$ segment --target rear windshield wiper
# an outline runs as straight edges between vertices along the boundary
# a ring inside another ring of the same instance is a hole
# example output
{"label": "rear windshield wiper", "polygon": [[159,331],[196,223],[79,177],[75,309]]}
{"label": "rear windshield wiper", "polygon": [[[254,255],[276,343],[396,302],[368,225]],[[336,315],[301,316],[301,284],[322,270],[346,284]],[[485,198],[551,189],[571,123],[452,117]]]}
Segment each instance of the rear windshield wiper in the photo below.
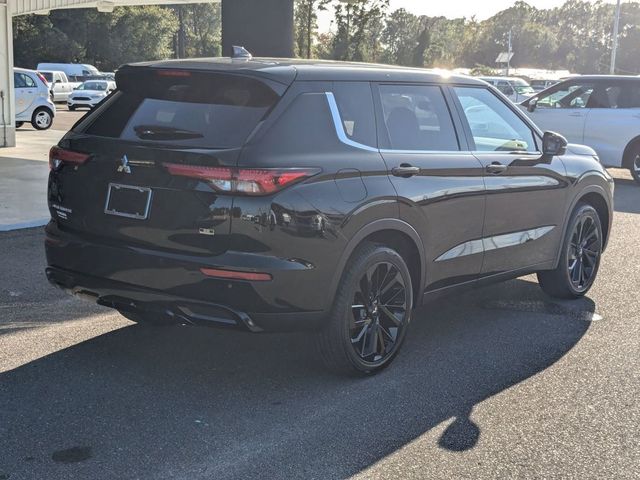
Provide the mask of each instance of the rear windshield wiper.
{"label": "rear windshield wiper", "polygon": [[138,125],[133,128],[137,136],[142,139],[165,140],[191,139],[202,138],[203,134],[193,131],[158,125]]}

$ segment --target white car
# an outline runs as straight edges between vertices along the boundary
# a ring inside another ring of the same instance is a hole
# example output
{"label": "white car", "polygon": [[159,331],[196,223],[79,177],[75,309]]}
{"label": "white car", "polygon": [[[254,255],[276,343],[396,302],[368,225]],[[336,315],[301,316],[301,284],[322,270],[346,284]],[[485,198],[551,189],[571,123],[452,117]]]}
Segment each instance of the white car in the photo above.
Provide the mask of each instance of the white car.
{"label": "white car", "polygon": [[45,79],[35,71],[18,68],[14,68],[15,107],[16,113],[15,119],[16,125],[16,129],[22,127],[24,123],[30,122],[35,129],[40,130],[46,130],[52,126],[56,111],[55,105],[50,97],[49,87]]}
{"label": "white car", "polygon": [[117,88],[114,81],[102,80],[91,80],[83,83],[74,90],[69,96],[67,100],[68,109],[72,111],[80,107],[93,108]]}
{"label": "white car", "polygon": [[89,64],[65,63],[40,63],[36,66],[38,71],[60,71],[64,72],[70,81],[79,83],[86,80],[86,77],[95,76],[99,75],[100,73],[97,68]]}
{"label": "white car", "polygon": [[48,82],[51,93],[52,93],[54,102],[66,102],[70,93],[78,86],[82,83],[80,82],[70,82],[64,71],[38,71]]}
{"label": "white car", "polygon": [[481,79],[494,86],[514,103],[519,103],[527,99],[536,93],[534,89],[523,79],[516,77],[501,77],[478,77]]}
{"label": "white car", "polygon": [[636,182],[640,183],[640,77],[630,76],[589,75],[573,77],[551,87],[523,102],[519,105],[541,129],[555,131],[565,136],[570,142],[588,145],[596,151],[601,162],[606,167],[622,167],[630,170]]}

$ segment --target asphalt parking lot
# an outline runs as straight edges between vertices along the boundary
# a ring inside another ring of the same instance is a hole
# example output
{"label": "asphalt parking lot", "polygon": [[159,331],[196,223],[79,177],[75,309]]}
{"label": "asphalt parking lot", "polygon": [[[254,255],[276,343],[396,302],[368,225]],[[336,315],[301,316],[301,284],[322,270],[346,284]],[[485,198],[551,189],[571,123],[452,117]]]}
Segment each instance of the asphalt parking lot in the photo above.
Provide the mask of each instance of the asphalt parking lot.
{"label": "asphalt parking lot", "polygon": [[211,329],[137,326],[108,310],[68,296],[48,285],[44,277],[43,235],[40,228],[0,234],[0,259],[4,270],[0,280],[0,479],[159,479],[294,478],[317,479],[352,478],[574,478],[579,479],[640,478],[640,380],[640,266],[636,255],[640,225],[640,190],[625,172],[613,172],[616,177],[616,212],[614,228],[597,283],[587,298],[572,302],[553,301],[541,294],[534,277],[526,277],[429,305],[416,313],[405,347],[393,366],[374,378],[344,379],[323,372],[306,335],[256,335]]}

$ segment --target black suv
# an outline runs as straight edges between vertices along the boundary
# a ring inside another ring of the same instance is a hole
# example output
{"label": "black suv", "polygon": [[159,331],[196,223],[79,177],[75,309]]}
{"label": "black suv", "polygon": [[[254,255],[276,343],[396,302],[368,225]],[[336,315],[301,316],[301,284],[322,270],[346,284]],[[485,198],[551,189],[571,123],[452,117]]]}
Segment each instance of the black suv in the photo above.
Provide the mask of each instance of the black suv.
{"label": "black suv", "polygon": [[611,226],[613,182],[590,147],[568,145],[562,136],[548,132],[544,134],[502,95],[482,81],[424,70],[373,65],[265,59],[206,59],[147,63],[125,66],[117,72],[118,90],[82,119],[51,151],[48,197],[52,219],[46,228],[47,277],[55,285],[113,308],[133,321],[229,326],[254,332],[315,329],[321,354],[329,366],[340,371],[372,373],[388,365],[400,348],[414,308],[441,294],[467,287],[537,272],[542,288],[551,295],[568,299],[586,294],[594,281]]}

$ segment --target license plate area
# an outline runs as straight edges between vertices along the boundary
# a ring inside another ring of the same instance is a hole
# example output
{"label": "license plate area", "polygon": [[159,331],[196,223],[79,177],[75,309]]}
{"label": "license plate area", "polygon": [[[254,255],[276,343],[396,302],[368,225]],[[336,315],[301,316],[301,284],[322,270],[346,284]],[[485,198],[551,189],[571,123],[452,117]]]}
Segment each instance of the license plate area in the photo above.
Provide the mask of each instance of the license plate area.
{"label": "license plate area", "polygon": [[104,212],[106,214],[135,219],[144,220],[148,218],[151,203],[152,193],[151,188],[135,186],[110,183],[108,189]]}

